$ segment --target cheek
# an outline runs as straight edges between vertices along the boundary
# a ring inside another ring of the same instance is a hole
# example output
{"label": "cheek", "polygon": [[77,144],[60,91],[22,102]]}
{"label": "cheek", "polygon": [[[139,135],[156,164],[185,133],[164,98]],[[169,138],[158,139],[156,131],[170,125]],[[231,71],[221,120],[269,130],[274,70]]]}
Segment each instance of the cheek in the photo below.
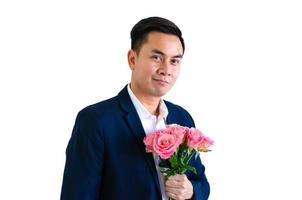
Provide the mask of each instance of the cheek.
{"label": "cheek", "polygon": [[174,69],[173,68],[172,75],[173,73],[173,78],[176,79],[178,78],[180,72],[180,68],[178,67]]}
{"label": "cheek", "polygon": [[135,73],[136,73],[136,77],[140,79],[141,81],[145,81],[144,82],[149,80],[155,72],[156,71],[156,67],[153,66],[149,64],[149,66],[147,63],[140,65],[139,69],[138,67],[137,69]]}
{"label": "cheek", "polygon": [[145,78],[151,77],[152,75],[156,73],[156,66],[154,66],[149,63],[149,64],[144,65],[142,69],[141,68],[141,72]]}

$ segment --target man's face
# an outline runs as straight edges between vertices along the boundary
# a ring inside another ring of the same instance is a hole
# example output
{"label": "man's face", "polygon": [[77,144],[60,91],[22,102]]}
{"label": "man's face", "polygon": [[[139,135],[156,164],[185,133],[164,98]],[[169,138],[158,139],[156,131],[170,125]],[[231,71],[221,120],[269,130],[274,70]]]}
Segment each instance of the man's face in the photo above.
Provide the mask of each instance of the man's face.
{"label": "man's face", "polygon": [[148,34],[146,42],[142,46],[138,54],[131,49],[128,54],[128,59],[129,65],[132,70],[131,87],[135,94],[141,97],[160,97],[164,95],[171,89],[178,77],[180,68],[180,64],[182,57],[183,53],[183,49],[180,41],[177,36],[158,32],[152,32]]}

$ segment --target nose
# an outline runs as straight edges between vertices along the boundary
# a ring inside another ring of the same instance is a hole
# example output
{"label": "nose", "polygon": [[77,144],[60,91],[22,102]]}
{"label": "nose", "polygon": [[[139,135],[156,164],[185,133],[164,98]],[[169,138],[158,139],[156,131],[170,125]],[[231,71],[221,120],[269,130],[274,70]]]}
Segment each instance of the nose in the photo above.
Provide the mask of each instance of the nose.
{"label": "nose", "polygon": [[159,68],[159,74],[163,75],[164,76],[171,76],[171,67],[169,62],[165,61],[163,62],[162,62]]}

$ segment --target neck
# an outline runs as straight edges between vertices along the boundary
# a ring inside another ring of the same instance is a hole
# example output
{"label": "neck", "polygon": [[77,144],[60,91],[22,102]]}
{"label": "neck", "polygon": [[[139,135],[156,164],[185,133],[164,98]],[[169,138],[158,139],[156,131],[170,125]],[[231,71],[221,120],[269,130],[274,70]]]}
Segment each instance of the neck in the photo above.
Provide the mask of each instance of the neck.
{"label": "neck", "polygon": [[130,87],[132,91],[137,98],[151,114],[154,115],[158,116],[159,114],[159,107],[160,97],[156,97],[144,94],[143,94],[139,92],[134,88],[130,86]]}
{"label": "neck", "polygon": [[160,99],[156,99],[144,98],[140,98],[138,97],[139,100],[149,112],[153,115],[158,116],[159,114],[159,103]]}

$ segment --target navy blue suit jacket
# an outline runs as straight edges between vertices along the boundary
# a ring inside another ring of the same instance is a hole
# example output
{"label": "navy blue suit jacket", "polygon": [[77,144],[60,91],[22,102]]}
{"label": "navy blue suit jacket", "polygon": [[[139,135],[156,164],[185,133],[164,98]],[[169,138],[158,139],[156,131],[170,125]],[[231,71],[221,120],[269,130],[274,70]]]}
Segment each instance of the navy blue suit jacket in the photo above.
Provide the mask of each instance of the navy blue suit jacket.
{"label": "navy blue suit jacket", "polygon": [[[160,187],[152,153],[146,153],[143,141],[145,134],[138,115],[125,87],[117,96],[85,108],[78,113],[71,137],[66,150],[66,160],[61,195],[61,200],[117,200],[121,199],[142,200],[157,200],[161,199]],[[186,173],[194,188],[194,198],[200,200],[204,200],[208,199],[209,193],[209,186],[204,171],[204,167],[201,162],[199,157],[191,159],[190,164],[197,168],[197,175],[191,172]],[[166,120],[168,124],[174,123],[185,126],[193,127],[194,123],[189,113],[182,108],[169,102],[165,101],[169,113]]]}

